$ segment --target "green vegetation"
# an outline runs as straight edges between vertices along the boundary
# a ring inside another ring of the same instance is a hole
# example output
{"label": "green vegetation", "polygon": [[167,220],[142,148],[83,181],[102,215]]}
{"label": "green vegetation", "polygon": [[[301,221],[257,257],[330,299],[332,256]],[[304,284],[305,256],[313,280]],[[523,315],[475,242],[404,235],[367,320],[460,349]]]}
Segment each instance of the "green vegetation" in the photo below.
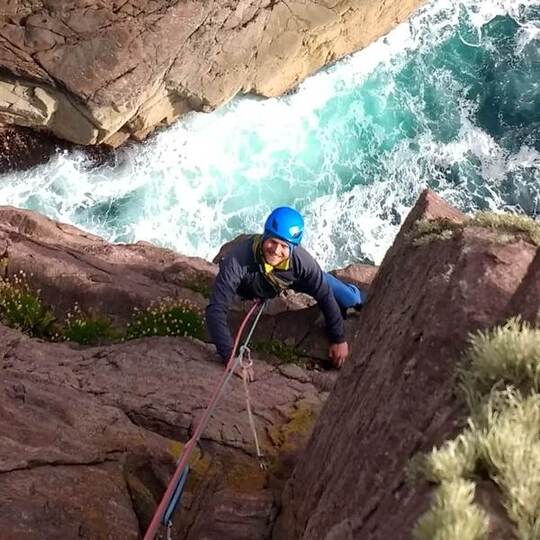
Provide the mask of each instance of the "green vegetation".
{"label": "green vegetation", "polygon": [[461,370],[460,381],[472,405],[491,390],[495,385],[512,386],[527,394],[531,391],[540,392],[540,330],[520,321],[519,318],[512,318],[505,325],[486,332],[479,332],[470,338],[470,348],[467,353],[466,367]]}
{"label": "green vegetation", "polygon": [[439,218],[419,221],[416,225],[412,237],[414,245],[422,245],[430,242],[434,240],[446,240],[452,238],[456,232],[461,232],[466,226],[474,226],[497,230],[501,233],[506,233],[503,240],[507,241],[516,234],[520,234],[526,237],[528,241],[537,246],[540,246],[540,222],[526,216],[508,213],[479,212],[473,217],[467,218],[462,222],[454,221],[447,218]]}
{"label": "green vegetation", "polygon": [[460,478],[456,478],[443,483],[434,495],[432,506],[429,511],[421,517],[414,531],[414,536],[419,540],[482,540],[486,538],[488,527],[487,514],[474,503],[474,494],[475,488],[474,483]]}
{"label": "green vegetation", "polygon": [[303,355],[293,346],[277,340],[270,340],[266,341],[254,341],[250,346],[253,351],[270,356],[266,360],[275,365],[290,364],[294,364],[308,370],[319,370],[320,366],[317,360]]}
{"label": "green vegetation", "polygon": [[419,521],[415,529],[415,536],[418,540],[459,538],[464,540],[485,538],[487,533],[487,516],[473,501],[475,477],[488,478],[498,486],[508,515],[515,525],[516,537],[520,540],[540,539],[540,396],[539,392],[540,354],[540,331],[514,318],[503,326],[488,332],[480,332],[473,336],[464,367],[460,368],[460,386],[464,389],[471,411],[466,429],[452,441],[448,441],[423,458],[420,470],[427,479],[440,484],[435,492],[432,507]]}
{"label": "green vegetation", "polygon": [[476,442],[472,433],[468,431],[459,435],[453,440],[446,441],[439,449],[435,449],[424,457],[423,463],[421,465],[420,471],[428,480],[438,483],[454,480],[461,477],[468,478],[473,475],[476,461],[478,456]]}
{"label": "green vegetation", "polygon": [[269,340],[267,341],[258,341],[252,343],[251,348],[255,351],[264,354],[268,354],[274,356],[285,363],[297,363],[300,358],[294,347],[277,340]]}
{"label": "green vegetation", "polygon": [[73,341],[83,345],[93,345],[120,338],[120,333],[114,329],[110,320],[105,318],[94,315],[88,315],[83,313],[79,305],[75,304],[72,312],[68,312],[65,324],[61,331],[60,338],[67,341]]}
{"label": "green vegetation", "polygon": [[16,328],[33,337],[38,337],[42,338],[51,336],[53,332],[53,325],[55,317],[51,309],[44,305],[40,297],[39,291],[33,292],[27,282],[25,273],[22,271],[8,278],[0,278],[0,319],[5,325]]}
{"label": "green vegetation", "polygon": [[525,235],[535,246],[540,246],[540,222],[533,219],[527,216],[509,213],[478,212],[470,221],[470,224],[477,226],[505,231],[511,233],[520,233]]}
{"label": "green vegetation", "polygon": [[25,273],[21,272],[8,278],[0,278],[0,319],[3,324],[18,329],[32,337],[36,337],[58,341],[71,341],[86,345],[91,345],[148,336],[191,336],[199,338],[203,336],[203,319],[199,308],[187,301],[167,298],[157,302],[143,310],[135,309],[126,331],[114,327],[109,319],[98,314],[84,312],[77,303],[68,314],[63,325],[56,320],[51,308],[45,305],[40,297],[40,291],[33,291],[27,281]]}
{"label": "green vegetation", "polygon": [[422,245],[438,239],[445,240],[452,238],[455,232],[463,230],[463,223],[454,221],[447,218],[437,218],[439,219],[423,220],[416,223],[412,236],[414,245]]}
{"label": "green vegetation", "polygon": [[144,310],[136,310],[128,326],[127,335],[127,339],[131,339],[152,336],[190,336],[199,338],[202,337],[204,328],[202,314],[198,308],[187,300],[165,299],[150,306]]}

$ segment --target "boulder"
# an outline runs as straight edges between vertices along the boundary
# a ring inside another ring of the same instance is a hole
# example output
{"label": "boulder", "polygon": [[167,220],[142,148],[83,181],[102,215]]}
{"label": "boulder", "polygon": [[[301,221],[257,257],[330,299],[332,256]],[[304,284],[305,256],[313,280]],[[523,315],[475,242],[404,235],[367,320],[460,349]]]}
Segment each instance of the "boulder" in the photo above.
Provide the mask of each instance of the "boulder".
{"label": "boulder", "polygon": [[363,290],[368,292],[378,270],[378,266],[365,264],[352,264],[342,269],[337,269],[330,272],[339,279],[354,284]]}

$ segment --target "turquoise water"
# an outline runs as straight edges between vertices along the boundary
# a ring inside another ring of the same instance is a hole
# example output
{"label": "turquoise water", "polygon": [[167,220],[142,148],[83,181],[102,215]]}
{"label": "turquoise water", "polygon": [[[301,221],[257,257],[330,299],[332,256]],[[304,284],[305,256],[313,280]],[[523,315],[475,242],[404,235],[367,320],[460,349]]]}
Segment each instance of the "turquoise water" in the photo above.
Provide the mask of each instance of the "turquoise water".
{"label": "turquoise water", "polygon": [[443,0],[429,3],[410,20],[373,45],[306,80],[293,94],[279,99],[239,98],[212,114],[192,114],[152,137],[146,144],[123,147],[114,164],[91,168],[80,153],[65,153],[28,172],[6,175],[0,179],[0,203],[35,209],[118,242],[149,240],[189,255],[212,257],[223,243],[241,232],[259,230],[266,214],[276,205],[291,204],[305,213],[307,225],[306,244],[326,269],[357,261],[379,263],[420,190],[429,186],[465,212],[483,209],[514,211],[540,217],[540,5],[539,1],[483,0],[457,2]]}

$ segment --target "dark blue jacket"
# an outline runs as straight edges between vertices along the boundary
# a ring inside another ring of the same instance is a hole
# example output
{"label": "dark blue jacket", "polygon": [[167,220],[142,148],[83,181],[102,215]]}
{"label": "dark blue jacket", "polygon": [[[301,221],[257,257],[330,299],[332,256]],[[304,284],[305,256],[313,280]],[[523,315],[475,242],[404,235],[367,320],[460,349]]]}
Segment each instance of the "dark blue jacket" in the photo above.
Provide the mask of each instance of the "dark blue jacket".
{"label": "dark blue jacket", "polygon": [[[219,262],[220,267],[206,311],[206,319],[208,330],[220,356],[227,361],[232,351],[233,341],[227,322],[228,309],[237,294],[244,299],[269,298],[277,296],[280,291],[267,280],[253,250],[253,237],[236,243]],[[343,319],[338,304],[321,268],[312,256],[301,246],[292,249],[288,270],[274,270],[273,274],[282,281],[288,284],[287,288],[312,296],[318,303],[325,317],[328,334],[332,343],[341,343],[345,341]]]}

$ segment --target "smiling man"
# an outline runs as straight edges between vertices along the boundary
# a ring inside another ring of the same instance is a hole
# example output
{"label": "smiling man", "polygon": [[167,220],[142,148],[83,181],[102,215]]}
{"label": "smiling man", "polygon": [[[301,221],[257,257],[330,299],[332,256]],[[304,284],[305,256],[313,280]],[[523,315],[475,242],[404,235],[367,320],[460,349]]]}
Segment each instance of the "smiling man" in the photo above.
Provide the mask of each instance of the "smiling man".
{"label": "smiling man", "polygon": [[327,332],[330,340],[329,357],[337,368],[341,367],[348,355],[348,345],[345,338],[343,319],[348,308],[359,309],[365,300],[365,294],[354,285],[342,282],[333,276],[322,271],[315,259],[300,245],[304,229],[303,217],[295,210],[288,207],[281,207],[274,210],[266,220],[263,235],[254,235],[233,246],[220,261],[220,267],[206,311],[206,320],[210,335],[222,360],[227,361],[231,353],[233,342],[227,322],[227,314],[236,294],[245,299],[272,298],[289,289],[310,295],[317,301],[325,317]]}

